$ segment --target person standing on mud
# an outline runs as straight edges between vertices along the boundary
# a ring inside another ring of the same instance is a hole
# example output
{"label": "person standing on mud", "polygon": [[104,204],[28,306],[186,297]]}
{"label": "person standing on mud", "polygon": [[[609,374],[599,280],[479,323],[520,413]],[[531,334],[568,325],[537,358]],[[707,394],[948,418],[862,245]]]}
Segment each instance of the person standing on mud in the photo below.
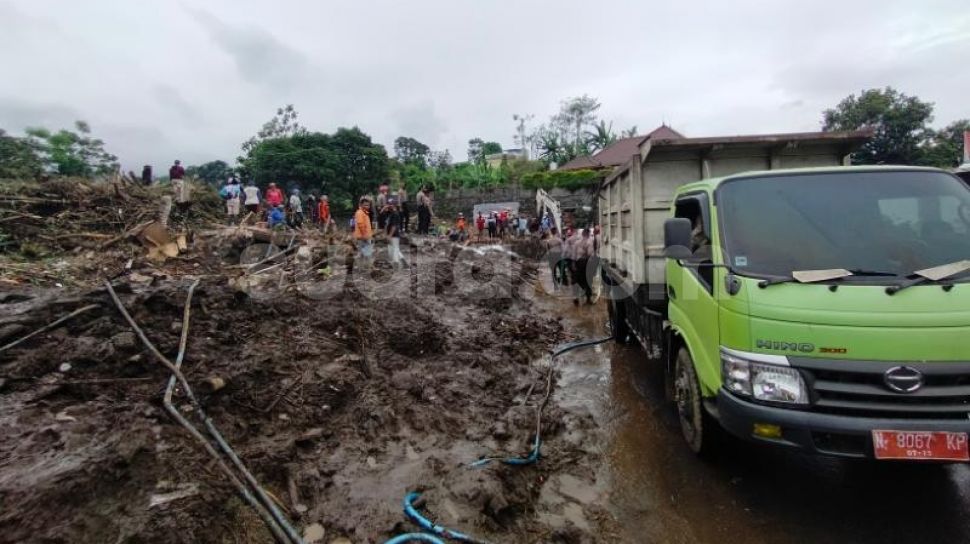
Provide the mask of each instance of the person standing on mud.
{"label": "person standing on mud", "polygon": [[478,237],[478,241],[481,241],[485,230],[486,222],[484,217],[481,212],[479,212],[475,221],[475,225],[477,230]]}
{"label": "person standing on mud", "polygon": [[487,228],[489,235],[490,241],[495,238],[497,230],[497,214],[493,211],[489,213],[487,221]]}
{"label": "person standing on mud", "polygon": [[574,289],[574,305],[579,305],[580,301],[580,290],[584,296],[587,304],[592,304],[592,292],[587,270],[590,259],[594,256],[593,241],[590,235],[590,229],[582,229],[581,235],[574,235],[575,241],[572,248],[572,265]]}
{"label": "person standing on mud", "polygon": [[144,165],[141,177],[142,183],[146,186],[150,186],[153,181],[153,176],[152,169],[151,165]]}
{"label": "person standing on mud", "polygon": [[407,264],[400,249],[400,244],[402,217],[400,213],[393,201],[388,204],[385,216],[386,226],[386,231],[389,242],[389,255],[392,267],[397,268],[400,263]]}
{"label": "person standing on mud", "polygon": [[369,264],[371,258],[373,254],[373,245],[372,241],[373,233],[371,218],[371,201],[365,197],[360,200],[359,207],[354,216],[354,226],[353,237],[356,243],[358,254],[358,258],[365,264]]}
{"label": "person standing on mud", "polygon": [[175,160],[173,165],[169,171],[169,175],[173,190],[173,196],[178,210],[182,217],[182,222],[187,222],[187,218],[190,205],[190,200],[189,193],[190,191],[188,183],[184,180],[185,170],[181,165],[180,160]]}
{"label": "person standing on mud", "polygon": [[304,218],[302,200],[300,196],[300,189],[294,188],[288,202],[288,206],[290,213],[290,219],[289,224],[291,228],[301,228],[303,223]]}
{"label": "person standing on mud", "polygon": [[380,230],[385,228],[385,219],[387,211],[388,199],[388,195],[389,187],[385,184],[381,184],[378,189],[378,194],[376,199],[377,221],[377,226]]}
{"label": "person standing on mud", "polygon": [[240,199],[241,189],[238,180],[233,175],[221,192],[226,202],[226,206],[228,221],[231,224],[238,220],[240,209]]}
{"label": "person standing on mud", "polygon": [[429,235],[431,223],[431,219],[433,215],[432,208],[432,202],[430,194],[430,187],[425,186],[417,193],[418,213],[418,234]]}
{"label": "person standing on mud", "polygon": [[542,243],[546,253],[546,259],[549,265],[553,280],[554,289],[558,290],[560,286],[564,284],[564,279],[566,272],[565,262],[563,252],[563,241],[554,226],[551,230],[543,234]]}
{"label": "person standing on mud", "polygon": [[323,225],[324,233],[326,233],[332,220],[331,217],[328,196],[326,195],[322,195],[318,205],[318,214],[320,223]]}
{"label": "person standing on mud", "polygon": [[258,214],[261,197],[260,191],[251,178],[243,190],[244,200],[244,204],[247,211],[255,216]]}
{"label": "person standing on mud", "polygon": [[409,216],[410,212],[408,200],[408,195],[405,184],[401,183],[397,193],[399,208],[399,212],[401,215],[401,231],[407,233],[409,229]]}

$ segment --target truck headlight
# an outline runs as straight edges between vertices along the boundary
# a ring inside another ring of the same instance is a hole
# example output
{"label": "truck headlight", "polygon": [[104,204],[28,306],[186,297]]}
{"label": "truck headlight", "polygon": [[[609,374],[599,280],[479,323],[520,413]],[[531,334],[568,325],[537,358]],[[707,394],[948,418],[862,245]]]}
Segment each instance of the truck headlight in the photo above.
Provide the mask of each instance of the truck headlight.
{"label": "truck headlight", "polygon": [[809,397],[805,383],[799,372],[791,367],[751,361],[737,355],[721,352],[722,367],[722,378],[725,389],[732,393],[763,401],[797,404],[808,404]]}

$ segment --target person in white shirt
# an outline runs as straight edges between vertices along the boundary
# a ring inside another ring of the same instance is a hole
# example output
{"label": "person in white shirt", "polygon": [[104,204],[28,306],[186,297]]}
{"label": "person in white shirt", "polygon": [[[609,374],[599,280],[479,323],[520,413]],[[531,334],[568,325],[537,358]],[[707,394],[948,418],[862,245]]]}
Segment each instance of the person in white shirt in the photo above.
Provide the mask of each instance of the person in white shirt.
{"label": "person in white shirt", "polygon": [[299,189],[293,189],[292,193],[289,199],[288,205],[290,213],[290,226],[294,228],[298,228],[302,227],[304,217],[303,214],[303,207]]}

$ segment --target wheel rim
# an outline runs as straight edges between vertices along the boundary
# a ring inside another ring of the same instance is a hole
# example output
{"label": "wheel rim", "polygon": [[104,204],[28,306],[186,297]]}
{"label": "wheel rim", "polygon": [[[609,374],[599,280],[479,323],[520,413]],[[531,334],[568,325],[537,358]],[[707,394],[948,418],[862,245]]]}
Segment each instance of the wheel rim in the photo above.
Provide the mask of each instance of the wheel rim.
{"label": "wheel rim", "polygon": [[678,370],[675,382],[676,403],[682,428],[686,438],[692,442],[696,433],[694,402],[694,391],[691,385],[691,377],[683,362],[678,360]]}

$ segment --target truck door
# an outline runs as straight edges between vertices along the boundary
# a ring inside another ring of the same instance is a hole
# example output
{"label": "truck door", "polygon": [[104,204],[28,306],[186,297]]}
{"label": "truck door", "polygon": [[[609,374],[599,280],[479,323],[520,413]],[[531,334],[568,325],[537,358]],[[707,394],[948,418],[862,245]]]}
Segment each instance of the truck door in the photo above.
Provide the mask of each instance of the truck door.
{"label": "truck door", "polygon": [[705,395],[715,395],[719,377],[719,333],[717,304],[714,295],[714,268],[703,264],[713,264],[711,215],[709,206],[710,198],[706,192],[684,194],[675,201],[674,216],[691,220],[694,229],[691,248],[700,259],[701,267],[679,265],[676,260],[667,260],[667,285],[669,301],[669,313],[672,324],[681,332],[694,360],[699,380]]}

